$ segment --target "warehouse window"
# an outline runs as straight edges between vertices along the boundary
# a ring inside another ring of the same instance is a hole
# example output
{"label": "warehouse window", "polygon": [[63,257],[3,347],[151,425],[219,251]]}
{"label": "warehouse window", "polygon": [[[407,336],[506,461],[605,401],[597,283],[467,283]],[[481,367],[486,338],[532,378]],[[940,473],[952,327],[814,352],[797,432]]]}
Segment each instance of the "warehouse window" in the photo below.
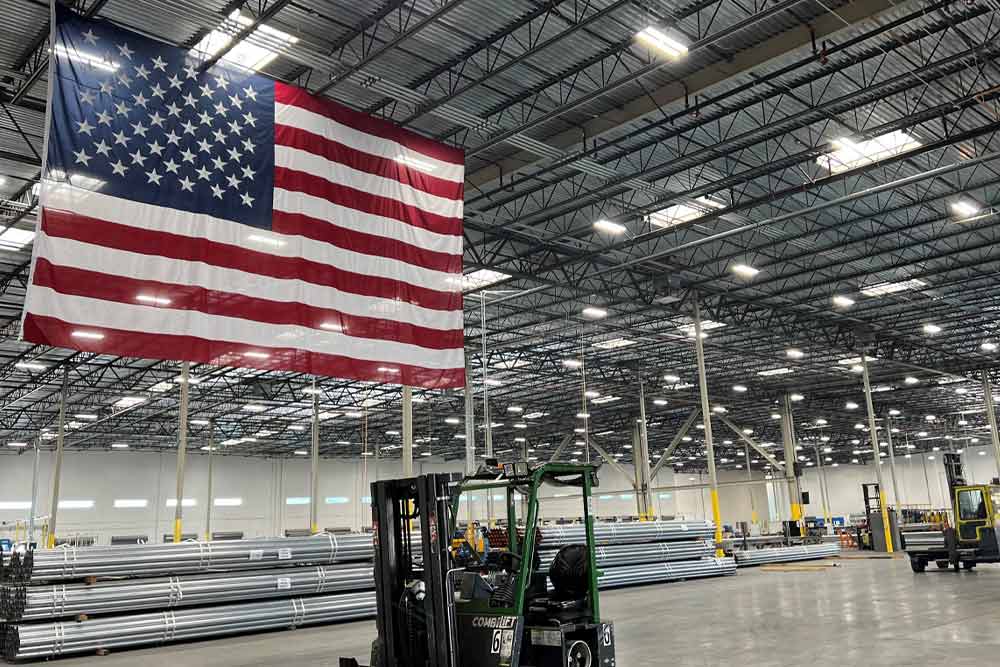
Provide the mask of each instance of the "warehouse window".
{"label": "warehouse window", "polygon": [[216,498],[213,501],[214,506],[219,507],[233,507],[242,506],[243,502],[242,498],[237,497],[235,498],[229,498],[222,497]]}
{"label": "warehouse window", "polygon": [[310,504],[311,498],[309,497],[286,497],[286,505],[306,505]]}
{"label": "warehouse window", "polygon": [[349,502],[349,498],[345,497],[325,497],[325,503],[329,505],[334,504],[346,504]]}
{"label": "warehouse window", "polygon": [[113,502],[113,507],[117,509],[127,509],[146,508],[148,505],[148,499],[115,499]]}
{"label": "warehouse window", "polygon": [[[182,507],[192,507],[197,505],[197,500],[194,498],[183,498]],[[166,507],[176,507],[177,501],[174,497],[166,500]]]}
{"label": "warehouse window", "polygon": [[23,510],[30,509],[31,505],[30,501],[0,501],[0,510]]}
{"label": "warehouse window", "polygon": [[58,503],[58,509],[93,509],[95,505],[95,500],[60,500]]}

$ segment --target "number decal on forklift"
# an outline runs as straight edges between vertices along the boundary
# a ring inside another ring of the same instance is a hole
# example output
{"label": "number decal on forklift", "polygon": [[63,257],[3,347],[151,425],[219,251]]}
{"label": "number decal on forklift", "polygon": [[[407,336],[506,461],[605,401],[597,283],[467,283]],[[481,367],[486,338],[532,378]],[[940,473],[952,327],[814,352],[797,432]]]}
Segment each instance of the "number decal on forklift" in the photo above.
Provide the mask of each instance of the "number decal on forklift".
{"label": "number decal on forklift", "polygon": [[612,641],[611,626],[606,624],[603,627],[603,645],[607,647],[611,647]]}
{"label": "number decal on forklift", "polygon": [[501,650],[502,640],[502,630],[494,630],[492,635],[491,650],[491,654],[499,654]]}

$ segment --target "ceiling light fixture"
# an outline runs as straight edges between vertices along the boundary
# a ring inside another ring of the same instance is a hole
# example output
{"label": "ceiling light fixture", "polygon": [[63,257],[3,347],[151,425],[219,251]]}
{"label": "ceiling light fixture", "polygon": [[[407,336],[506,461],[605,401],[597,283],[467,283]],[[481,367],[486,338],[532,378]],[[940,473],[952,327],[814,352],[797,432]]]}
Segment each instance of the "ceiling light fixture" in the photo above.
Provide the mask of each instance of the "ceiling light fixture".
{"label": "ceiling light fixture", "polygon": [[742,277],[747,279],[755,277],[760,271],[760,270],[745,264],[736,264],[731,267],[732,272]]}
{"label": "ceiling light fixture", "polygon": [[954,202],[950,205],[953,212],[957,217],[961,219],[973,217],[980,212],[980,207],[976,204],[968,200],[959,200]]}
{"label": "ceiling light fixture", "polygon": [[661,52],[671,58],[676,59],[682,58],[688,54],[688,47],[682,42],[663,31],[653,26],[648,26],[635,34],[636,40],[651,48]]}
{"label": "ceiling light fixture", "polygon": [[597,230],[613,235],[620,235],[626,232],[627,228],[623,225],[606,219],[599,219],[593,223],[593,227]]}
{"label": "ceiling light fixture", "polygon": [[854,300],[845,296],[839,295],[834,295],[831,300],[833,305],[838,308],[849,308],[855,304]]}

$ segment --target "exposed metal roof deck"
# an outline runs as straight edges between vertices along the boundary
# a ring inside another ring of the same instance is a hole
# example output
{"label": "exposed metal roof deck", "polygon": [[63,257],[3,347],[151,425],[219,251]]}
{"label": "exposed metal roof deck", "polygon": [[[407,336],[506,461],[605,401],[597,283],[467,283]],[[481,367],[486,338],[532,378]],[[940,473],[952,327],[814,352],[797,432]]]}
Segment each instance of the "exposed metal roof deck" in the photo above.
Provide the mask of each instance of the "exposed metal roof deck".
{"label": "exposed metal roof deck", "polygon": [[[825,448],[833,462],[864,461],[864,402],[855,360],[867,349],[879,415],[895,410],[897,453],[987,442],[980,371],[996,375],[999,250],[995,206],[1000,205],[1000,39],[1000,4],[992,0],[959,1],[733,0],[379,0],[160,1],[89,0],[76,8],[179,45],[192,45],[236,9],[299,38],[264,71],[467,150],[465,273],[498,272],[488,286],[471,284],[466,296],[466,345],[480,428],[484,333],[495,449],[530,447],[542,457],[581,424],[583,374],[589,391],[587,434],[625,462],[631,459],[631,427],[638,415],[638,377],[645,381],[653,457],[669,443],[698,400],[691,321],[695,299],[713,327],[705,340],[711,401],[762,442],[780,440],[772,409],[786,392],[802,394],[793,406],[800,437]],[[101,449],[123,441],[133,449],[175,447],[178,364],[39,348],[17,341],[31,247],[0,251],[0,443],[28,441],[54,426],[65,372],[73,420],[67,447]],[[0,28],[0,214],[5,229],[31,230],[44,126],[48,4],[39,0],[7,0]],[[290,457],[308,442],[312,377],[196,365],[192,370],[192,439],[201,444],[213,418],[225,453]],[[321,381],[323,455],[359,456],[364,445],[392,457],[399,446],[399,387],[326,379]],[[464,456],[462,392],[416,392],[414,429],[419,451],[450,457]],[[842,139],[888,142],[904,133],[910,144],[890,146],[879,161],[830,162]],[[635,33],[650,24],[668,28],[689,46],[686,58],[668,59],[636,42]],[[719,425],[717,451],[723,468],[742,463],[742,443]],[[694,469],[704,464],[699,431],[694,428],[672,461]],[[594,227],[600,218],[624,226],[618,235]],[[581,311],[589,306],[606,310],[606,317],[589,318]],[[955,203],[968,202],[976,212],[956,215]],[[733,271],[738,263],[760,271],[751,277]],[[584,368],[567,368],[566,359],[584,361]]]}

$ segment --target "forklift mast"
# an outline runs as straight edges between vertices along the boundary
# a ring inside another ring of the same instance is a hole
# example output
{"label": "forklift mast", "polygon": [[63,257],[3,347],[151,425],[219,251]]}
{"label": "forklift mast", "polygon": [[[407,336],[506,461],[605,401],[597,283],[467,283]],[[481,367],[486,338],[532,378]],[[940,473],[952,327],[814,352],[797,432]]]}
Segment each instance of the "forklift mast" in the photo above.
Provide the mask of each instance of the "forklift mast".
{"label": "forklift mast", "polygon": [[954,497],[954,492],[957,487],[966,486],[966,482],[960,454],[956,452],[945,452],[943,456],[943,461],[950,494]]}
{"label": "forklift mast", "polygon": [[[379,481],[372,484],[378,641],[372,659],[372,667],[446,667],[452,664],[452,638],[450,609],[447,604],[451,595],[448,584],[450,528],[450,497],[462,478],[452,474],[429,474],[413,478]],[[421,632],[401,632],[406,628],[420,628]]]}

